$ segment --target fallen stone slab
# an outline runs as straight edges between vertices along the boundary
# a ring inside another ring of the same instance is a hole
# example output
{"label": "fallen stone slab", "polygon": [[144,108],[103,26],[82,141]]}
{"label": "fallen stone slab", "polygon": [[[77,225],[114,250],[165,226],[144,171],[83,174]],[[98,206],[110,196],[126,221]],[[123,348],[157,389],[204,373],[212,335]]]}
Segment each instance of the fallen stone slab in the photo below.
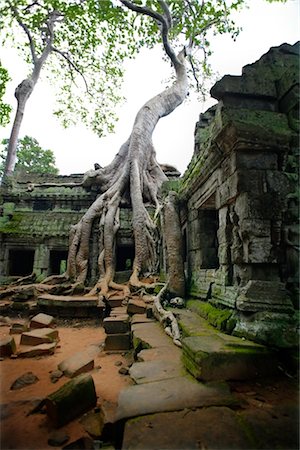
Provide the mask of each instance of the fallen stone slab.
{"label": "fallen stone slab", "polygon": [[137,355],[137,361],[140,362],[144,362],[157,360],[172,361],[180,362],[181,358],[181,350],[177,347],[174,344],[172,347],[168,346],[141,350]]}
{"label": "fallen stone slab", "polygon": [[16,390],[21,389],[32,384],[38,383],[39,379],[36,375],[31,372],[26,372],[15,380],[12,384],[10,388],[10,390]]}
{"label": "fallen stone slab", "polygon": [[139,351],[143,349],[150,348],[164,347],[168,346],[173,347],[174,345],[171,339],[167,336],[158,322],[151,323],[147,323],[139,324],[132,325],[131,330],[132,328],[133,345],[135,350]]}
{"label": "fallen stone slab", "polygon": [[14,339],[12,336],[8,336],[6,337],[1,339],[0,342],[0,357],[2,357],[11,356],[12,354],[16,353],[16,344]]}
{"label": "fallen stone slab", "polygon": [[123,315],[121,315],[110,317],[105,318],[103,321],[103,326],[107,334],[111,334],[126,333],[130,331],[130,328],[129,315],[127,314]]}
{"label": "fallen stone slab", "polygon": [[92,376],[90,375],[83,374],[71,380],[65,384],[59,389],[51,394],[45,399],[46,411],[47,415],[54,425],[55,427],[59,427],[69,422],[92,408],[96,406],[97,398],[94,383]]}
{"label": "fallen stone slab", "polygon": [[47,314],[55,315],[59,315],[61,317],[89,317],[93,316],[103,318],[105,306],[104,303],[98,301],[98,296],[65,296],[59,295],[43,294],[38,297],[37,304],[41,311]]}
{"label": "fallen stone slab", "polygon": [[46,343],[33,346],[27,346],[26,348],[20,349],[17,353],[18,358],[29,358],[39,356],[45,356],[54,354],[56,347],[57,343],[55,342],[51,342],[53,343]]}
{"label": "fallen stone slab", "polygon": [[49,328],[40,328],[30,331],[22,333],[21,338],[20,344],[23,345],[28,345],[32,346],[37,345],[44,343],[51,343],[54,341],[58,341],[59,339],[57,330]]}
{"label": "fallen stone slab", "polygon": [[168,379],[179,377],[182,375],[182,367],[180,363],[172,361],[157,360],[155,361],[141,362],[135,363],[130,367],[129,372],[130,376],[136,384],[150,383],[163,380]]}
{"label": "fallen stone slab", "polygon": [[17,334],[21,334],[24,332],[28,331],[28,324],[26,323],[15,322],[11,324],[10,332],[8,332],[12,335]]}
{"label": "fallen stone slab", "polygon": [[50,315],[43,313],[39,313],[32,318],[30,322],[30,329],[43,328],[49,327],[53,326],[54,322],[54,317]]}
{"label": "fallen stone slab", "polygon": [[138,300],[130,299],[127,306],[127,313],[131,315],[138,314],[145,314],[147,306],[145,302],[141,300]]}
{"label": "fallen stone slab", "polygon": [[94,357],[87,352],[79,352],[64,360],[58,364],[58,368],[66,377],[73,378],[81,374],[89,371],[94,368]]}
{"label": "fallen stone slab", "polygon": [[218,335],[214,336],[199,336],[189,337],[182,340],[182,351],[184,367],[197,379],[206,381],[219,380],[242,380],[254,378],[258,376],[268,375],[276,373],[278,364],[274,353],[263,346],[237,338],[231,339],[231,337],[224,339]]}
{"label": "fallen stone slab", "polygon": [[150,323],[155,322],[155,319],[153,318],[149,318],[145,315],[147,314],[134,314],[131,319],[131,323],[132,325],[142,323]]}
{"label": "fallen stone slab", "polygon": [[119,296],[115,295],[115,296],[110,297],[107,301],[110,307],[112,308],[117,307],[121,307],[124,300],[124,296]]}
{"label": "fallen stone slab", "polygon": [[122,446],[122,450],[138,450],[161,449],[186,450],[212,449],[233,450],[240,450],[253,448],[253,444],[240,422],[236,413],[227,407],[213,407],[215,406],[202,409],[158,413],[147,416],[138,417],[127,421],[125,425]]}
{"label": "fallen stone slab", "polygon": [[129,333],[125,333],[121,334],[111,334],[106,336],[104,348],[105,351],[118,350],[129,350],[131,347],[131,334]]}
{"label": "fallen stone slab", "polygon": [[116,416],[117,420],[158,412],[175,411],[187,408],[215,406],[227,406],[231,407],[239,405],[237,401],[230,393],[229,388],[225,383],[204,384],[182,376],[177,378],[131,386],[121,391],[119,396]]}

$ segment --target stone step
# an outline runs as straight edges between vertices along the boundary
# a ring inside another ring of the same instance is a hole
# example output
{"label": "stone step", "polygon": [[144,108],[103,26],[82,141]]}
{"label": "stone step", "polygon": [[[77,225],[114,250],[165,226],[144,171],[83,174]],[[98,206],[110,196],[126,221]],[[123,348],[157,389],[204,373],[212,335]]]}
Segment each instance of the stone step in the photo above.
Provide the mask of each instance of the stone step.
{"label": "stone step", "polygon": [[136,384],[140,384],[151,383],[158,381],[180,377],[182,374],[182,369],[181,365],[178,361],[158,360],[152,360],[154,361],[140,362],[135,363],[130,367],[129,372],[130,376]]}
{"label": "stone step", "polygon": [[120,307],[122,306],[122,302],[124,301],[124,297],[122,296],[111,296],[107,301],[109,305],[111,308]]}
{"label": "stone step", "polygon": [[110,334],[106,336],[104,350],[107,351],[113,351],[130,350],[131,346],[131,334],[129,333],[122,333],[118,334]]}
{"label": "stone step", "polygon": [[37,303],[39,308],[42,312],[56,316],[63,317],[69,317],[73,318],[80,317],[98,317],[101,319],[103,318],[105,306],[103,302],[99,302],[97,296],[85,297],[87,296],[63,296],[47,294],[43,294],[38,297]]}
{"label": "stone step", "polygon": [[184,366],[196,379],[205,381],[220,380],[244,380],[256,378],[260,376],[273,375],[277,372],[278,363],[276,357],[272,351],[263,346],[244,340],[230,336],[222,337],[218,334],[209,336],[193,336],[182,339],[182,355]]}
{"label": "stone step", "polygon": [[125,314],[123,315],[114,316],[112,317],[108,317],[103,320],[103,326],[105,330],[106,334],[115,334],[126,333],[130,331],[130,328],[129,315]]}

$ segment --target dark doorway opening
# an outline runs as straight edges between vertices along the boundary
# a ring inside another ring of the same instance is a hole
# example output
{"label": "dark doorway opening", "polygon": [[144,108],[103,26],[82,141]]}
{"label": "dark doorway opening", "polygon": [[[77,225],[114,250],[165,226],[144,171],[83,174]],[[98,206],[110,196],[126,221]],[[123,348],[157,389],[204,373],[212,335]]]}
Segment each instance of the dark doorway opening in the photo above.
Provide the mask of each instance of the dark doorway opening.
{"label": "dark doorway opening", "polygon": [[52,275],[61,274],[65,272],[66,270],[67,261],[68,255],[68,251],[62,250],[54,250],[50,251],[50,261],[49,274]]}
{"label": "dark doorway opening", "polygon": [[128,245],[120,245],[117,247],[116,258],[116,271],[125,271],[130,270],[132,269],[135,252],[134,251],[134,246]]}
{"label": "dark doorway opening", "polygon": [[218,211],[214,209],[204,209],[199,211],[200,231],[200,241],[202,257],[202,261],[201,268],[206,269],[214,269],[219,267],[218,250],[218,242],[217,233],[219,226],[219,220]]}
{"label": "dark doorway opening", "polygon": [[20,276],[24,276],[32,274],[33,269],[35,250],[21,250],[9,250],[9,275],[16,276],[14,275]]}

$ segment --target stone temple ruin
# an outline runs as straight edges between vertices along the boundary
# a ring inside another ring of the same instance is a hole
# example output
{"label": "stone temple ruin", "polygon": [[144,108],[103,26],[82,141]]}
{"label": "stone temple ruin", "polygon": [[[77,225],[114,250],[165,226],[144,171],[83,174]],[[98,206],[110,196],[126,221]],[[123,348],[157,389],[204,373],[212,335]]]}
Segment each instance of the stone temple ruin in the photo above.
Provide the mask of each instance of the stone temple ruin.
{"label": "stone temple ruin", "polygon": [[[299,45],[283,45],[273,48],[256,62],[243,68],[242,76],[226,75],[214,85],[210,94],[219,102],[201,115],[196,125],[194,155],[185,174],[180,179],[178,172],[167,166],[164,169],[170,180],[164,187],[165,192],[170,188],[178,190],[180,201],[180,214],[184,245],[185,270],[188,288],[187,298],[197,299],[190,306],[198,309],[214,325],[227,332],[273,346],[292,347],[296,344],[295,308],[298,308],[299,280],[298,176],[299,106],[298,54]],[[0,224],[1,251],[0,256],[1,283],[35,272],[38,281],[49,275],[62,273],[66,266],[69,230],[71,225],[76,223],[96,197],[98,192],[85,190],[80,184],[83,175],[58,176],[17,174],[11,186],[2,188],[2,202]],[[130,227],[131,209],[124,203],[121,212],[121,224],[117,244],[117,274],[120,280],[128,278],[134,255],[133,241]],[[96,236],[91,245],[91,258],[97,259]],[[92,270],[88,277],[91,283],[95,282],[97,275]]]}
{"label": "stone temple ruin", "polygon": [[[241,76],[224,76],[210,91],[218,103],[201,115],[196,125],[194,154],[188,168],[182,177],[173,167],[161,166],[168,178],[162,187],[163,198],[170,190],[178,193],[184,267],[187,289],[184,303],[168,304],[168,314],[174,313],[182,336],[177,347],[155,319],[156,291],[133,291],[128,298],[113,289],[104,301],[96,295],[83,296],[89,289],[81,286],[79,294],[66,292],[61,284],[48,285],[39,292],[39,282],[50,276],[64,273],[67,263],[70,226],[76,224],[98,195],[97,190],[82,187],[83,174],[60,176],[16,173],[9,185],[1,187],[0,245],[0,357],[7,404],[2,404],[0,448],[18,448],[18,435],[25,436],[32,414],[40,414],[33,426],[40,439],[37,448],[45,448],[46,444],[60,446],[71,438],[62,427],[75,421],[72,439],[85,432],[78,440],[66,445],[63,449],[86,448],[150,449],[161,448],[234,448],[238,449],[263,448],[299,449],[299,427],[298,398],[295,392],[298,352],[297,320],[299,289],[299,115],[299,42],[293,46],[285,44],[271,49],[256,62],[243,68]],[[129,279],[134,257],[131,207],[126,198],[121,202],[120,221],[116,246],[116,281],[122,283]],[[26,372],[9,386],[11,373],[25,357],[43,381],[61,384],[57,390],[46,387],[41,401],[30,397],[26,390],[21,402],[13,390],[37,383],[39,379],[33,372]],[[87,284],[94,285],[97,280],[98,239],[96,224],[91,232]],[[164,279],[167,267],[166,234],[162,228],[160,248],[160,277]],[[124,378],[116,401],[111,399],[111,378],[116,382],[116,376]],[[82,336],[87,332],[101,337],[101,341],[86,343]],[[70,355],[67,345],[72,340],[77,352]]]}

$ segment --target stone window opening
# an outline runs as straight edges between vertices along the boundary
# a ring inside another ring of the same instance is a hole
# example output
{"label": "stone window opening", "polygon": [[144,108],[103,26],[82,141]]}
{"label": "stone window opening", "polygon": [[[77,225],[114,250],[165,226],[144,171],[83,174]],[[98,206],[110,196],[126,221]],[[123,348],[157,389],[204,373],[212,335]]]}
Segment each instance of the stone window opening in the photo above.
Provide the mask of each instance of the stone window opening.
{"label": "stone window opening", "polygon": [[58,275],[64,273],[66,270],[68,254],[68,251],[64,250],[51,250],[50,253],[49,275]]}
{"label": "stone window opening", "polygon": [[25,276],[30,275],[33,271],[34,260],[35,250],[29,249],[10,249],[9,252],[9,267],[8,271],[10,276]]}

